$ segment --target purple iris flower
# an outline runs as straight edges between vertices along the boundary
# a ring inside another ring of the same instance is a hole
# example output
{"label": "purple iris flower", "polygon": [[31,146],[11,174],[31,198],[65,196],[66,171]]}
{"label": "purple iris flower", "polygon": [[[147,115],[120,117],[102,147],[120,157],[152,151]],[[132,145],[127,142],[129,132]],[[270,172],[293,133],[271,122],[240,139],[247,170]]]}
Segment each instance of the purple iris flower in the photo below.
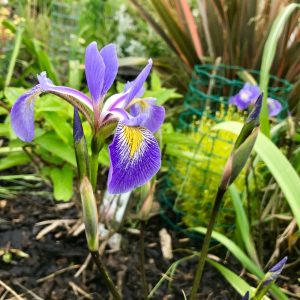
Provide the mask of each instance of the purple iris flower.
{"label": "purple iris flower", "polygon": [[260,94],[259,86],[255,85],[251,85],[250,83],[245,83],[242,89],[235,95],[231,97],[230,96],[229,103],[235,105],[240,109],[243,110],[247,108],[256,101],[256,100]]}
{"label": "purple iris flower", "polygon": [[42,93],[51,93],[69,102],[83,114],[90,124],[94,133],[102,133],[106,136],[111,133],[111,124],[116,124],[113,141],[109,146],[109,151],[111,164],[108,179],[108,191],[113,194],[124,193],[144,184],[156,174],[161,164],[161,152],[157,141],[153,134],[159,129],[163,122],[165,115],[164,107],[155,105],[155,99],[151,98],[140,99],[144,92],[143,85],[152,69],[152,62],[150,58],[148,63],[133,82],[126,84],[123,92],[112,96],[105,100],[105,95],[115,80],[118,69],[118,62],[115,44],[109,44],[99,51],[96,42],[92,42],[86,49],[85,60],[85,70],[87,83],[91,98],[79,91],[68,87],[54,85],[44,72],[37,76],[39,83],[30,90],[19,97],[13,106],[11,112],[11,122],[13,130],[21,140],[29,142],[33,140],[34,134],[34,103],[38,95]]}
{"label": "purple iris flower", "polygon": [[[247,109],[250,105],[254,105],[254,104],[261,92],[260,91],[259,87],[256,85],[252,85],[249,83],[245,83],[242,89],[235,95],[229,98],[229,103],[234,105],[238,107],[239,109],[243,110]],[[282,109],[282,107],[281,103],[277,100],[271,98],[267,98],[267,101],[269,116],[273,117],[274,116],[278,115]]]}

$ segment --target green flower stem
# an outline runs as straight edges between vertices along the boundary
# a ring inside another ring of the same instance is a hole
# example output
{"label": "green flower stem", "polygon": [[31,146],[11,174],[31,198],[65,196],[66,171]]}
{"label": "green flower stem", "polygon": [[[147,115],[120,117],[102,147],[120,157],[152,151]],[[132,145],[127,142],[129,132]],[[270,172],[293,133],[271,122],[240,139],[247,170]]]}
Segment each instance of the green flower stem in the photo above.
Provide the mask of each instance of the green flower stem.
{"label": "green flower stem", "polygon": [[140,231],[140,261],[141,275],[143,290],[144,298],[145,300],[148,299],[149,289],[148,291],[148,286],[146,278],[145,267],[145,242],[144,244],[145,236],[145,221],[142,220],[141,222]]}
{"label": "green flower stem", "polygon": [[203,244],[197,267],[195,276],[192,288],[191,294],[189,299],[191,300],[195,300],[199,286],[200,285],[204,267],[211,239],[212,232],[216,219],[219,209],[221,203],[226,190],[219,187],[216,196],[213,208],[211,214],[209,223]]}
{"label": "green flower stem", "polygon": [[99,251],[90,251],[92,257],[94,261],[97,266],[100,273],[101,273],[102,277],[104,280],[113,297],[114,300],[120,300],[122,299],[115,286],[108,272],[104,266],[101,260],[101,258],[98,252]]}
{"label": "green flower stem", "polygon": [[92,151],[92,153],[90,161],[91,178],[91,182],[93,189],[93,191],[96,191],[97,182],[98,168],[98,162],[99,152],[96,152]]}
{"label": "green flower stem", "polygon": [[96,191],[97,183],[98,167],[99,163],[98,162],[99,154],[101,150],[104,145],[104,141],[103,136],[100,135],[100,133],[96,133],[93,137],[92,139],[91,148],[92,152],[90,161],[90,165],[91,175],[90,179],[94,192]]}

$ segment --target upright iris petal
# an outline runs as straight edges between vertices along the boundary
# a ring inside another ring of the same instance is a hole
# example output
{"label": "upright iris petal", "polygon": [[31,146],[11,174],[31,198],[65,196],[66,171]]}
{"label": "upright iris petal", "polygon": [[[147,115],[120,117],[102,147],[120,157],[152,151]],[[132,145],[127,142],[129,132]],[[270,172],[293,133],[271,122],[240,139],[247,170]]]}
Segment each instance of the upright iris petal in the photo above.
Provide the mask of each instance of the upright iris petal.
{"label": "upright iris petal", "polygon": [[129,89],[128,90],[129,92],[126,98],[126,105],[134,98],[136,97],[139,92],[140,94],[141,88],[142,90],[143,85],[147,78],[151,70],[153,62],[152,63],[152,59],[150,59],[149,58],[148,63],[145,68],[141,71],[137,78],[133,81]]}
{"label": "upright iris petal", "polygon": [[149,59],[148,63],[140,73],[135,80],[126,84],[125,87],[124,92],[122,93],[117,94],[113,95],[106,100],[103,107],[102,112],[102,119],[104,119],[111,109],[120,108],[125,109],[133,98],[140,96],[143,92],[143,85],[147,78],[151,70],[152,66],[152,61],[153,60]]}
{"label": "upright iris petal", "polygon": [[108,186],[108,191],[113,194],[124,193],[144,184],[152,178],[159,170],[161,162],[161,156],[160,149],[156,140],[152,133],[147,129],[139,126],[133,127],[125,125],[120,122],[116,130],[112,144],[109,147],[111,166],[109,171]]}
{"label": "upright iris petal", "polygon": [[91,42],[86,49],[85,60],[85,70],[86,78],[89,90],[92,98],[95,103],[99,102],[102,96],[102,91],[104,82],[105,66],[103,59],[98,50],[96,42]]}
{"label": "upright iris petal", "polygon": [[99,53],[96,42],[91,42],[93,43],[89,44],[86,50],[85,61],[85,68],[86,78],[90,93],[92,98],[95,103],[97,103],[102,99],[113,83],[117,74],[118,68],[118,61],[117,57],[116,48],[114,44],[110,44],[102,48]]}
{"label": "upright iris petal", "polygon": [[101,92],[102,96],[105,95],[112,85],[116,77],[118,70],[118,62],[116,50],[116,46],[113,44],[109,44],[101,49],[100,54],[102,58],[105,65],[105,71],[103,87]]}

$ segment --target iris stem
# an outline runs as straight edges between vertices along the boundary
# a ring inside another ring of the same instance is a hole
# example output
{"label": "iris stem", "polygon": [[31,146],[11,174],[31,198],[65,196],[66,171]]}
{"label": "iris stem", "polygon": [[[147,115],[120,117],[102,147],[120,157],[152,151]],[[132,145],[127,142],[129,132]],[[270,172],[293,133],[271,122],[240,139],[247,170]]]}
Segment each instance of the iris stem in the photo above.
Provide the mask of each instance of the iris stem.
{"label": "iris stem", "polygon": [[91,159],[90,162],[91,178],[91,182],[93,189],[94,193],[96,190],[97,184],[98,166],[98,162],[99,152],[96,152],[92,151]]}
{"label": "iris stem", "polygon": [[90,251],[92,257],[94,261],[98,268],[98,269],[101,274],[103,279],[104,279],[105,283],[112,295],[114,300],[120,300],[122,299],[115,286],[111,278],[102,261],[98,251]]}
{"label": "iris stem", "polygon": [[142,220],[140,226],[140,269],[141,273],[142,283],[144,298],[146,300],[148,297],[149,292],[148,287],[145,270],[145,221]]}
{"label": "iris stem", "polygon": [[195,300],[199,286],[201,282],[203,271],[211,239],[211,237],[213,229],[219,209],[221,203],[226,190],[219,187],[216,195],[215,200],[211,214],[209,223],[207,229],[202,248],[198,263],[194,280],[190,297],[189,299],[191,300]]}

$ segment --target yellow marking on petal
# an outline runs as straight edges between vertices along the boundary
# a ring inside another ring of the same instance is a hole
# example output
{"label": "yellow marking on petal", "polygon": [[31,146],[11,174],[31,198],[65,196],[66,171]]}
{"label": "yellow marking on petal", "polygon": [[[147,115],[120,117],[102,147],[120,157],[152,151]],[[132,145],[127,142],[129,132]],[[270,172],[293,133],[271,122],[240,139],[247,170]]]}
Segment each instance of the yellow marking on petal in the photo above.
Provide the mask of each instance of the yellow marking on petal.
{"label": "yellow marking on petal", "polygon": [[149,105],[146,101],[142,100],[139,102],[137,103],[139,103],[141,107],[141,111],[143,112],[144,111],[148,108]]}
{"label": "yellow marking on petal", "polygon": [[138,126],[134,127],[129,126],[125,126],[123,127],[123,131],[124,137],[126,142],[129,147],[130,151],[130,158],[132,158],[136,152],[140,149],[144,138],[141,130],[142,128]]}
{"label": "yellow marking on petal", "polygon": [[142,113],[143,112],[148,108],[149,104],[148,102],[143,99],[139,98],[134,98],[127,107],[128,108],[129,108],[135,104],[139,104],[141,108]]}

